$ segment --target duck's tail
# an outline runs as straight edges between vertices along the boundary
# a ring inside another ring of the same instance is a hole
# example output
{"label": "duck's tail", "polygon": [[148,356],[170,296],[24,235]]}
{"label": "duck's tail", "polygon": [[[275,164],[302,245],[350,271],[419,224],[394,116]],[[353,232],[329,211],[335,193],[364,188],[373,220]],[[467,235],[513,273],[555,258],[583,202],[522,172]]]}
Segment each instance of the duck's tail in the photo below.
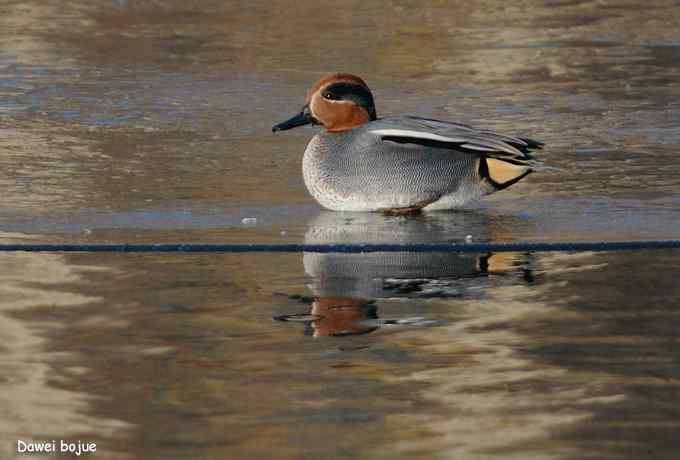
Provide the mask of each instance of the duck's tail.
{"label": "duck's tail", "polygon": [[504,189],[516,183],[525,177],[533,171],[531,167],[527,165],[521,165],[515,164],[499,159],[487,157],[481,157],[479,167],[479,172],[482,179],[486,179],[493,187],[496,191]]}
{"label": "duck's tail", "polygon": [[542,149],[544,144],[541,142],[525,138],[520,139],[526,144],[522,145],[512,145],[521,151],[522,155],[511,156],[503,154],[496,154],[492,153],[483,155],[480,159],[479,172],[482,179],[486,179],[493,187],[495,191],[504,189],[516,183],[534,171],[540,171],[556,169],[544,165],[542,161],[535,158],[529,153],[535,149]]}

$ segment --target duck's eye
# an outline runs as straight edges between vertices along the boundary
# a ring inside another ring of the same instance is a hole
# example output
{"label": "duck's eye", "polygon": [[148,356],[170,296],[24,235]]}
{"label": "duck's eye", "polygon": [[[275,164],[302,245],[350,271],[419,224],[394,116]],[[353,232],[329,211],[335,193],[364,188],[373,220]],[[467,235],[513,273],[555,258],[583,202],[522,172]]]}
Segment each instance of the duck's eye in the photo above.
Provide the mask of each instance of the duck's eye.
{"label": "duck's eye", "polygon": [[321,95],[326,99],[331,100],[339,100],[340,98],[339,96],[331,92],[325,92]]}

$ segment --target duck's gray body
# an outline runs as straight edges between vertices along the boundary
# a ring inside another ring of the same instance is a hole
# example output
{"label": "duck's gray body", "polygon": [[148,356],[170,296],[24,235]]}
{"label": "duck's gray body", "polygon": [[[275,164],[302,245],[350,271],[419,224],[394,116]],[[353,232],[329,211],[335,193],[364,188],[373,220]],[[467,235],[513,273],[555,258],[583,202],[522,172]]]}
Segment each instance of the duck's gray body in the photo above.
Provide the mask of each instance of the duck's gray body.
{"label": "duck's gray body", "polygon": [[326,208],[339,211],[371,211],[419,208],[426,210],[449,209],[459,207],[472,200],[493,192],[500,187],[485,179],[483,158],[497,156],[505,158],[512,156],[514,161],[531,158],[523,154],[531,147],[530,140],[509,137],[475,129],[465,125],[421,118],[404,116],[376,120],[347,131],[337,133],[325,132],[318,134],[310,141],[303,158],[303,175],[306,186],[317,201]]}

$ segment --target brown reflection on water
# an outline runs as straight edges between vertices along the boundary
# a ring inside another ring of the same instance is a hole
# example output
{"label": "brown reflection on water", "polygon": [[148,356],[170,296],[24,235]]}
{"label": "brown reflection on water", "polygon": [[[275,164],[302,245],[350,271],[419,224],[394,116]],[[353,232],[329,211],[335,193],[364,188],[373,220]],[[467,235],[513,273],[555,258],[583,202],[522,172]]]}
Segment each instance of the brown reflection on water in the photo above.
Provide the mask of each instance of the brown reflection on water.
{"label": "brown reflection on water", "polygon": [[[139,255],[3,256],[4,266],[40,274],[41,283],[12,275],[3,282],[10,293],[2,313],[4,331],[16,331],[3,348],[3,366],[18,381],[44,374],[39,393],[50,404],[49,409],[18,390],[15,379],[2,382],[13,397],[0,400],[23,420],[24,434],[38,438],[75,435],[96,440],[103,450],[135,458],[288,457],[335,455],[379,457],[576,458],[637,458],[644,452],[656,452],[661,459],[674,453],[676,354],[675,280],[678,253],[653,252],[627,254],[495,254],[485,259],[486,272],[429,279],[431,288],[457,287],[445,296],[427,297],[418,289],[393,296],[386,288],[369,304],[329,295],[340,283],[309,277],[301,254]],[[307,312],[322,317],[331,306],[341,306],[341,315],[309,328],[316,338],[305,337],[294,325],[271,320],[275,316],[301,312],[300,298],[289,298],[290,294],[308,294],[323,288],[329,289]],[[33,420],[45,411],[68,422],[47,426]],[[388,323],[403,318],[436,319],[436,324]],[[2,439],[18,437],[16,424],[4,424]],[[384,326],[361,335],[355,325],[375,327]]]}
{"label": "brown reflection on water", "polygon": [[[320,297],[313,300],[309,315],[311,319],[307,323],[308,331],[315,337],[323,337],[353,335],[369,333],[379,328],[371,322],[367,324],[367,321],[377,319],[376,308],[373,302],[361,299],[345,298]],[[278,320],[286,320],[286,317],[277,317]]]}

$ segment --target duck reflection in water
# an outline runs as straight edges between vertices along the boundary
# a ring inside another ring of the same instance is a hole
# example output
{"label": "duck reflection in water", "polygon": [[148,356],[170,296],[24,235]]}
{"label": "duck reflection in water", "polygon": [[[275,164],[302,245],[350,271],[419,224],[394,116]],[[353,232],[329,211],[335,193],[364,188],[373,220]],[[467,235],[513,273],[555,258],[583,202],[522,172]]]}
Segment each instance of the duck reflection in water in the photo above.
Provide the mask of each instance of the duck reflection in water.
{"label": "duck reflection in water", "polygon": [[[305,271],[311,280],[308,286],[312,294],[311,298],[292,296],[312,305],[307,312],[276,316],[275,320],[301,322],[305,324],[305,333],[316,337],[367,334],[385,326],[419,327],[434,326],[442,322],[422,315],[379,318],[376,302],[380,300],[402,301],[432,299],[444,299],[480,296],[490,284],[489,275],[512,275],[520,273],[527,279],[531,278],[530,271],[517,269],[526,264],[527,255],[513,253],[481,254],[446,252],[406,252],[332,253],[304,252],[303,259]],[[448,213],[434,213],[409,217],[387,216],[378,214],[322,212],[311,222],[305,235],[305,245],[382,244],[459,243],[469,235],[475,235],[475,242],[511,239],[503,230],[517,225],[517,218],[509,216],[491,217],[484,213],[473,211],[460,211]],[[517,276],[499,276],[493,278],[496,284],[505,278],[514,283],[518,281]]]}

